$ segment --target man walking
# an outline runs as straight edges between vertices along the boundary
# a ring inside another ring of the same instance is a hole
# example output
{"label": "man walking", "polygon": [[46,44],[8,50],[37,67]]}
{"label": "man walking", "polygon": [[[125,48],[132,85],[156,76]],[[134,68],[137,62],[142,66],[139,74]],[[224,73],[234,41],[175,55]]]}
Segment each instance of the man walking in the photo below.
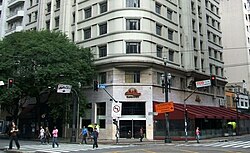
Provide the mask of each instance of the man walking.
{"label": "man walking", "polygon": [[142,142],[142,140],[144,137],[144,131],[142,126],[140,129],[140,142]]}
{"label": "man walking", "polygon": [[17,135],[19,131],[19,130],[13,121],[11,124],[10,130],[9,128],[10,131],[9,132],[10,138],[9,149],[12,149],[13,140],[14,140],[16,145],[17,149],[20,149],[20,145],[18,141],[18,136]]}
{"label": "man walking", "polygon": [[94,132],[93,130],[92,134],[94,142],[93,145],[93,150],[95,147],[98,148],[98,144],[97,141],[99,132],[98,134],[97,129],[98,128],[94,128]]}
{"label": "man walking", "polygon": [[53,139],[52,146],[54,149],[56,143],[57,147],[59,147],[58,140],[57,142],[58,134],[58,130],[55,125],[54,128],[52,132]]}
{"label": "man walking", "polygon": [[87,139],[86,141],[88,133],[87,127],[86,129],[84,125],[82,129],[82,130],[79,136],[83,135],[82,136],[82,142],[81,140],[82,145],[84,140],[85,144],[87,144]]}

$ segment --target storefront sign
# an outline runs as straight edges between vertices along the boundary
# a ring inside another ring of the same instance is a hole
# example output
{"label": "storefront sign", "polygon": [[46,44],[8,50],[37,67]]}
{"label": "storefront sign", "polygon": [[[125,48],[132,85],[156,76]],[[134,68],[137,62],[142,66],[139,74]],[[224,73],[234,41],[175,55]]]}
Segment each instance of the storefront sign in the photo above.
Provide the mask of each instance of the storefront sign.
{"label": "storefront sign", "polygon": [[173,112],[174,110],[174,108],[173,101],[169,101],[171,102],[166,102],[155,105],[156,112],[160,113]]}
{"label": "storefront sign", "polygon": [[129,98],[139,98],[141,95],[142,94],[138,92],[137,89],[133,88],[129,88],[127,92],[125,94],[126,97]]}

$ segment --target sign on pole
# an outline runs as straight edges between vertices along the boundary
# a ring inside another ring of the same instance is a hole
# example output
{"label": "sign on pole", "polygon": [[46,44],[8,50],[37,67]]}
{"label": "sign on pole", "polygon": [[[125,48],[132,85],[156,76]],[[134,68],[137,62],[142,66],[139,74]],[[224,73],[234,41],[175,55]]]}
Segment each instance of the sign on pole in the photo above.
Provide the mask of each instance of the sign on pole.
{"label": "sign on pole", "polygon": [[71,91],[72,85],[70,85],[58,84],[57,93],[70,93]]}
{"label": "sign on pole", "polygon": [[122,103],[112,103],[112,117],[115,118],[121,117],[122,105]]}
{"label": "sign on pole", "polygon": [[211,80],[210,79],[208,80],[196,81],[196,86],[197,88],[202,87],[211,86]]}
{"label": "sign on pole", "polygon": [[166,102],[155,105],[155,109],[157,113],[161,113],[172,112],[174,111],[174,108],[173,101],[169,101],[171,102]]}
{"label": "sign on pole", "polygon": [[98,87],[99,88],[103,89],[106,88],[106,84],[99,84]]}
{"label": "sign on pole", "polygon": [[0,86],[3,86],[4,84],[4,82],[2,81],[0,81]]}

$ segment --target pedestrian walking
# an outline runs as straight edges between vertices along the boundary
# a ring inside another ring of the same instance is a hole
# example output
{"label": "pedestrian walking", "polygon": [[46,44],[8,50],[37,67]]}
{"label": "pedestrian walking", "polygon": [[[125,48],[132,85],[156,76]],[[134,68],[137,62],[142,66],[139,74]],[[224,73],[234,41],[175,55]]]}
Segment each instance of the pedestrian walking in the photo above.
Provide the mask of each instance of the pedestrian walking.
{"label": "pedestrian walking", "polygon": [[97,132],[97,128],[94,128],[93,132],[92,133],[93,139],[94,141],[93,146],[93,150],[95,147],[98,148],[98,142],[97,141],[99,133]]}
{"label": "pedestrian walking", "polygon": [[45,131],[45,141],[48,145],[49,144],[49,140],[51,136],[48,126],[47,128],[46,126]]}
{"label": "pedestrian walking", "polygon": [[15,124],[15,122],[12,122],[9,131],[10,129],[9,134],[10,138],[9,149],[12,149],[13,140],[14,140],[16,145],[17,149],[20,149],[20,145],[18,141],[18,134],[19,130]]}
{"label": "pedestrian walking", "polygon": [[57,147],[59,147],[58,140],[57,141],[58,135],[58,130],[55,125],[54,128],[52,132],[53,139],[52,146],[54,149],[56,143]]}
{"label": "pedestrian walking", "polygon": [[46,143],[45,142],[45,131],[43,127],[41,125],[40,130],[40,132],[38,138],[40,138],[41,145],[42,144]]}
{"label": "pedestrian walking", "polygon": [[84,126],[83,126],[82,130],[79,136],[83,135],[82,136],[81,144],[83,144],[83,140],[85,144],[87,144],[87,140],[88,132],[87,128]]}
{"label": "pedestrian walking", "polygon": [[141,143],[144,137],[144,131],[143,127],[141,127],[139,132],[140,134],[140,141]]}
{"label": "pedestrian walking", "polygon": [[200,131],[198,126],[196,129],[196,135],[197,143],[199,143],[200,137]]}

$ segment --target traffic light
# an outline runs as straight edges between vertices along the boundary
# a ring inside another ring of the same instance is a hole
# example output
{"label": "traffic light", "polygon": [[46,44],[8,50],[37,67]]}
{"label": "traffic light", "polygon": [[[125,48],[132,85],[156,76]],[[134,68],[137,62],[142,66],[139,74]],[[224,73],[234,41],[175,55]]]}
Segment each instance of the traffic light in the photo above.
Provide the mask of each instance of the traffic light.
{"label": "traffic light", "polygon": [[13,78],[9,78],[8,81],[8,88],[12,88],[14,83],[14,79]]}
{"label": "traffic light", "polygon": [[213,86],[217,86],[217,80],[215,75],[211,75],[210,81],[211,79],[211,85]]}
{"label": "traffic light", "polygon": [[113,119],[113,125],[114,123],[117,127],[118,124],[118,121],[115,119]]}
{"label": "traffic light", "polygon": [[95,80],[94,83],[94,91],[98,91],[98,81]]}

